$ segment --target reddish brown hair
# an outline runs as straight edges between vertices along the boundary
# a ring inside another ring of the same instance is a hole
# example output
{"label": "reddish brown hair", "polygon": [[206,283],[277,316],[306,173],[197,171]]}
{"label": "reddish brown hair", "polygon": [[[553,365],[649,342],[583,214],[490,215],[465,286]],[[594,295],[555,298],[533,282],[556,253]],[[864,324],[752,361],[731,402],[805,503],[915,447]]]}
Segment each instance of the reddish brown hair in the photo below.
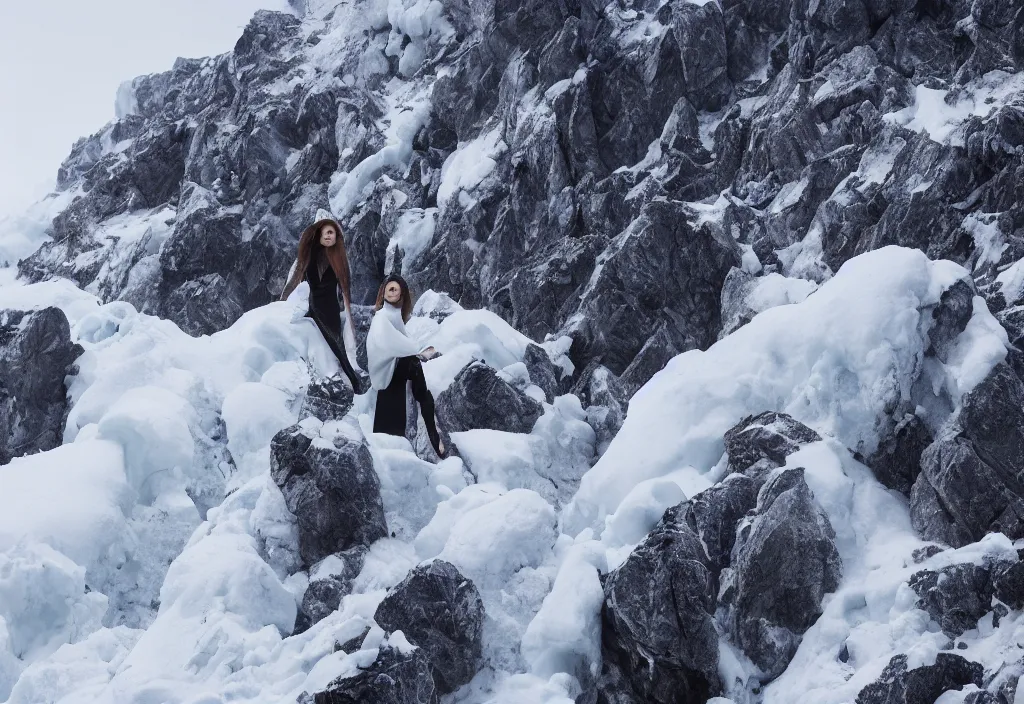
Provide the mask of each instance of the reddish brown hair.
{"label": "reddish brown hair", "polygon": [[[341,288],[346,310],[351,311],[350,282],[349,266],[340,226],[333,218],[316,222],[304,230],[299,239],[296,267],[281,296],[281,300],[285,300],[304,278],[316,250],[322,249],[339,282]],[[320,243],[320,231],[327,225],[331,225],[336,229],[337,235],[335,244],[330,247],[323,247]]]}
{"label": "reddish brown hair", "polygon": [[379,288],[375,306],[375,311],[380,310],[383,306],[385,302],[384,293],[389,282],[397,282],[400,286],[402,298],[401,301],[401,308],[403,321],[408,322],[411,317],[413,305],[412,298],[409,286],[405,279],[399,275],[395,274],[390,274],[385,279]]}

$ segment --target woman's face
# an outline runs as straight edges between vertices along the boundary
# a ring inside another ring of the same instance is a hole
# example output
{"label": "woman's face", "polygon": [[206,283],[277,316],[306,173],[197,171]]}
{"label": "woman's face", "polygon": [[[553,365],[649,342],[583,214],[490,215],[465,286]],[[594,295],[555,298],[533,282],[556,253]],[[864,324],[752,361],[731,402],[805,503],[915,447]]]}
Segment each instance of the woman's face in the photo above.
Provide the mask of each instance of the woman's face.
{"label": "woman's face", "polygon": [[322,227],[320,231],[320,244],[325,247],[331,247],[336,243],[338,234],[336,228],[332,225],[329,224]]}
{"label": "woman's face", "polygon": [[401,301],[402,297],[401,287],[397,281],[390,281],[385,285],[384,297],[387,302],[396,305]]}

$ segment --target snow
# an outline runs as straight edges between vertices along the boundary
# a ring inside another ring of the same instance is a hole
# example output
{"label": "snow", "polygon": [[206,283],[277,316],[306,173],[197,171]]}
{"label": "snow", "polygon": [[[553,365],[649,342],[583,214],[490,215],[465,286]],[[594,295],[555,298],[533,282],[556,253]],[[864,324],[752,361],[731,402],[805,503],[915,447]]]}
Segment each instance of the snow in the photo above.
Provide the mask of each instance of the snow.
{"label": "snow", "polygon": [[1024,259],[1021,259],[1011,265],[997,275],[996,280],[1007,303],[1013,304],[1021,298],[1021,294],[1024,293]]}
{"label": "snow", "polygon": [[941,89],[929,88],[919,84],[915,89],[915,103],[896,112],[885,114],[884,119],[918,132],[927,133],[934,142],[964,147],[963,137],[957,129],[972,116],[986,117],[1024,91],[1024,74],[1009,74],[1001,70],[993,70],[969,82],[956,93]]}
{"label": "snow", "polygon": [[502,130],[496,128],[467,143],[460,144],[457,150],[446,159],[442,167],[441,176],[441,183],[438,189],[437,200],[443,210],[451,199],[461,192],[471,191],[485,179],[496,168],[496,159],[509,148],[502,138]]}
{"label": "snow", "polygon": [[403,253],[403,257],[401,261],[401,272],[406,273],[414,270],[413,266],[417,261],[419,257],[427,248],[432,240],[436,224],[437,208],[411,208],[402,212],[395,227],[395,231],[387,247],[387,256],[388,262],[393,261],[394,253],[399,247]]}
{"label": "snow", "polygon": [[[931,262],[919,251],[888,247],[849,260],[836,275],[802,303],[772,308],[705,351],[694,350],[678,356],[633,396],[623,428],[594,468],[583,477],[580,489],[566,513],[566,528],[575,534],[590,526],[600,535],[605,521],[641,482],[675,472],[681,489],[689,496],[710,485],[707,475],[723,454],[723,433],[745,416],[767,410],[780,410],[859,451],[870,452],[877,443],[881,417],[890,403],[910,398],[911,388],[920,371],[931,307],[937,304],[943,290],[968,273],[951,262]],[[967,333],[963,352],[939,387],[955,401],[1005,355],[1005,338],[994,331],[1001,330],[983,306],[975,307],[976,328]]]}

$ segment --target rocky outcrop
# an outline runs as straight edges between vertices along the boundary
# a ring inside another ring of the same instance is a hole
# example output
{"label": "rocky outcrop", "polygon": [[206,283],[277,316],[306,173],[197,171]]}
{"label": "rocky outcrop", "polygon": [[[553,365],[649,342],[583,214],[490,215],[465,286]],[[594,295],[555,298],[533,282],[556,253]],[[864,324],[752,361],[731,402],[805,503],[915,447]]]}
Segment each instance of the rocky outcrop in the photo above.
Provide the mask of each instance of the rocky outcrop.
{"label": "rocky outcrop", "polygon": [[628,398],[618,379],[609,369],[595,362],[582,372],[572,391],[580,400],[587,413],[587,422],[595,431],[598,455],[602,455],[623,424],[628,404]]}
{"label": "rocky outcrop", "polygon": [[551,403],[554,397],[563,393],[562,370],[555,365],[545,350],[536,344],[528,344],[524,354],[523,361],[526,366],[530,380],[544,391],[546,402]]}
{"label": "rocky outcrop", "polygon": [[52,307],[33,312],[0,311],[0,466],[15,457],[52,449],[62,443],[64,423],[69,409],[65,381],[67,375],[75,373],[74,363],[84,350],[71,340],[69,321],[60,309]]}
{"label": "rocky outcrop", "polygon": [[827,516],[816,503],[800,469],[786,469],[773,474],[758,493],[756,516],[740,525],[730,568],[722,576],[721,600],[730,607],[729,621],[731,634],[749,658],[770,678],[774,678],[786,668],[795,653],[803,634],[820,615],[823,596],[837,589],[842,572],[842,563],[835,545],[835,533]]}
{"label": "rocky outcrop", "polygon": [[717,572],[729,565],[736,537],[736,527],[740,520],[757,506],[758,486],[756,481],[742,475],[732,475],[720,483],[701,492],[683,504],[682,518],[700,538],[706,549],[710,563]]}
{"label": "rocky outcrop", "polygon": [[543,406],[499,377],[496,371],[486,364],[475,362],[462,369],[448,388],[438,395],[436,407],[438,419],[446,432],[460,432],[477,428],[498,430],[516,433],[529,433],[536,421],[543,413]]}
{"label": "rocky outcrop", "polygon": [[643,701],[659,703],[705,701],[721,691],[718,670],[719,643],[713,620],[717,587],[717,576],[700,540],[685,521],[680,506],[668,511],[660,523],[620,567],[609,574],[604,582],[605,601],[602,613],[602,647],[603,669],[597,687],[601,701]]}
{"label": "rocky outcrop", "polygon": [[442,560],[436,560],[428,564],[417,567],[383,599],[374,615],[374,620],[387,632],[401,631],[410,642],[420,648],[428,660],[437,691],[440,695],[452,692],[470,681],[477,672],[482,652],[482,641],[485,612],[479,592],[473,582],[463,576],[454,565]]}
{"label": "rocky outcrop", "polygon": [[922,421],[915,414],[907,414],[897,423],[892,432],[881,441],[876,451],[865,462],[872,470],[876,478],[885,486],[908,496],[920,472],[921,458],[924,451],[932,442],[932,436]]}
{"label": "rocky outcrop", "polygon": [[1013,539],[1024,537],[1024,440],[1024,384],[1006,364],[1000,364],[970,393],[964,397],[960,414],[938,439],[923,452],[920,472],[911,492],[911,516],[914,526],[925,538],[957,547],[976,541],[989,531],[1001,531]]}
{"label": "rocky outcrop", "polygon": [[312,565],[329,555],[371,543],[388,535],[378,477],[368,448],[364,443],[340,435],[325,443],[309,425],[299,424],[280,431],[271,441],[271,476],[283,493],[287,507],[296,516],[299,533],[299,550],[304,564]]}
{"label": "rocky outcrop", "polygon": [[979,618],[991,611],[994,591],[991,566],[967,564],[952,565],[936,571],[927,570],[914,574],[908,583],[920,598],[922,606],[940,626],[945,634],[952,638],[958,637],[968,630],[976,627]]}

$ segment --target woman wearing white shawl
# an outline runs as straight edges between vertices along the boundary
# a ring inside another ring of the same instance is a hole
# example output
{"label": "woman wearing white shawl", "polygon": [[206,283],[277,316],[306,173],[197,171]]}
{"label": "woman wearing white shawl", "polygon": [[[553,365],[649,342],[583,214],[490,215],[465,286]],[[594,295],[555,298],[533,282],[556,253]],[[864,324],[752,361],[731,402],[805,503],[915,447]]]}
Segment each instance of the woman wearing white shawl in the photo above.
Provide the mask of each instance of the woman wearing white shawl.
{"label": "woman wearing white shawl", "polygon": [[432,446],[439,457],[445,457],[446,450],[436,428],[434,399],[426,384],[421,361],[435,356],[436,352],[432,347],[422,348],[406,334],[405,324],[411,315],[412,301],[408,285],[403,277],[393,274],[387,277],[379,289],[375,312],[367,337],[367,360],[372,388],[378,390],[373,431],[401,436],[405,436],[406,418],[407,383],[411,385],[413,395],[419,406]]}

